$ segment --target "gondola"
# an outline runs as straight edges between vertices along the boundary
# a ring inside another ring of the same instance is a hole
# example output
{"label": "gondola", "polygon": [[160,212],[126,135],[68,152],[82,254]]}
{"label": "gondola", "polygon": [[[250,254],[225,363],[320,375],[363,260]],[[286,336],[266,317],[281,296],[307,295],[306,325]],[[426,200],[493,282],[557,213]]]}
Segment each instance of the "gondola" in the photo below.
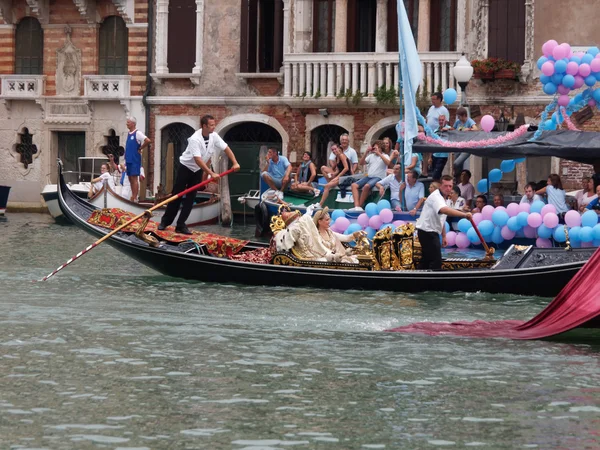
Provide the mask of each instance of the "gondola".
{"label": "gondola", "polygon": [[[356,289],[407,292],[442,291],[446,292],[465,291],[547,296],[554,296],[561,290],[590,257],[595,249],[574,249],[567,251],[562,248],[543,249],[530,247],[522,249],[512,247],[488,269],[469,268],[449,271],[392,270],[387,271],[361,270],[354,268],[332,268],[326,263],[315,263],[311,266],[263,264],[247,262],[212,256],[203,250],[201,246],[174,244],[161,242],[156,248],[135,234],[118,232],[107,240],[110,245],[141,263],[165,275],[206,282],[295,287],[312,287],[330,289]],[[76,225],[96,237],[102,237],[110,231],[87,222],[97,208],[76,196],[67,188],[59,165],[58,195],[59,205],[64,215]],[[269,247],[266,243],[247,242],[240,252],[251,251]],[[458,267],[477,267],[477,260],[446,260]]]}

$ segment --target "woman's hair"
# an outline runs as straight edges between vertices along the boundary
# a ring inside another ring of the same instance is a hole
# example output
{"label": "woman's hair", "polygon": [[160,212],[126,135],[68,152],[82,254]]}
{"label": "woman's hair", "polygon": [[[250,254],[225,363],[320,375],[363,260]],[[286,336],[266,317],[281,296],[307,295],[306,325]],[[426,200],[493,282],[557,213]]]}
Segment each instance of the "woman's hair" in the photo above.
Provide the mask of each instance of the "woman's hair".
{"label": "woman's hair", "polygon": [[308,155],[311,160],[312,160],[312,153],[308,151],[304,151],[303,154],[304,156],[304,154]]}
{"label": "woman's hair", "polygon": [[560,177],[558,174],[550,174],[549,179],[551,184],[555,189],[559,189],[562,190],[563,188]]}
{"label": "woman's hair", "polygon": [[486,205],[488,204],[487,197],[483,195],[479,195],[478,194],[477,199],[482,199],[483,203]]}
{"label": "woman's hair", "polygon": [[463,115],[468,115],[466,108],[462,107],[459,107],[456,112],[457,117],[458,116]]}
{"label": "woman's hair", "polygon": [[105,166],[108,172],[109,170],[110,172],[110,167],[109,163],[103,163],[102,162],[101,167],[104,167]]}

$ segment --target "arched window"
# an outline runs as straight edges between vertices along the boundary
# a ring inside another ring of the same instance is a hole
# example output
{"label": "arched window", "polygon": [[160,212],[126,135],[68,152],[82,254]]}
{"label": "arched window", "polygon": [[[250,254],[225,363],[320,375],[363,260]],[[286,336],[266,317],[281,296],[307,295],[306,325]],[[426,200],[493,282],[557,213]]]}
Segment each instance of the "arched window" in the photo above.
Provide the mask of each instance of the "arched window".
{"label": "arched window", "polygon": [[124,21],[120,16],[108,16],[100,26],[99,37],[99,74],[104,75],[123,75],[127,74],[128,40],[128,31]]}
{"label": "arched window", "polygon": [[326,125],[322,125],[312,130],[311,135],[311,149],[313,160],[318,169],[319,168],[324,165],[328,165],[328,159],[331,152],[331,147],[334,143],[339,144],[340,136],[348,131],[340,126],[328,124]]}
{"label": "arched window", "polygon": [[19,23],[16,28],[15,37],[15,74],[43,74],[43,31],[39,22],[36,18],[30,17],[25,17]]}

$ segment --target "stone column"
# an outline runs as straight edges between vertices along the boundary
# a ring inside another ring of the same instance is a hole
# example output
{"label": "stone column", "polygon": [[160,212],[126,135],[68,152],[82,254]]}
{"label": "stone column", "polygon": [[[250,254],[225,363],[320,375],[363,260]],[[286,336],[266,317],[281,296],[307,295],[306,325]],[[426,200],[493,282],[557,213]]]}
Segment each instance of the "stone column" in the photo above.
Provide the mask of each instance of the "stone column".
{"label": "stone column", "polygon": [[347,20],[348,0],[336,0],[335,25],[334,36],[335,34],[335,42],[334,51],[337,53],[343,53],[347,52]]}
{"label": "stone column", "polygon": [[430,0],[420,0],[419,3],[418,31],[417,46],[417,50],[420,52],[426,52],[430,51]]}
{"label": "stone column", "polygon": [[387,0],[377,0],[376,11],[376,36],[375,53],[385,53],[387,50],[387,6]]}
{"label": "stone column", "polygon": [[196,40],[195,65],[191,72],[194,74],[201,75],[203,67],[203,46],[204,16],[204,0],[196,0]]}
{"label": "stone column", "polygon": [[285,59],[285,55],[292,52],[290,41],[291,43],[290,36],[290,0],[282,0],[283,4],[283,47],[284,61]]}
{"label": "stone column", "polygon": [[169,73],[167,62],[168,36],[168,12],[169,0],[157,0],[156,34],[156,41],[155,39],[156,46],[155,50],[156,70],[157,74],[164,74]]}

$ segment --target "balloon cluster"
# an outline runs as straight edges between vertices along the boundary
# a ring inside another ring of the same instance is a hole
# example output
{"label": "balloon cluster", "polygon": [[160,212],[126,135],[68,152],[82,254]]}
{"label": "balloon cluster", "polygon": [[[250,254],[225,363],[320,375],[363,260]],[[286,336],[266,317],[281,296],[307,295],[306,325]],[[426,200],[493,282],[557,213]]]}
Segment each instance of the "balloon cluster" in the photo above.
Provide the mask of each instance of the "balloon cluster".
{"label": "balloon cluster", "polygon": [[346,216],[344,210],[335,210],[331,213],[331,217],[333,224],[331,227],[332,231],[347,234],[362,230],[366,231],[368,239],[372,239],[377,231],[391,226],[393,232],[396,227],[403,225],[407,222],[400,220],[393,221],[394,214],[391,209],[391,205],[388,200],[382,199],[377,204],[370,202],[365,207],[365,212],[359,215],[355,223],[352,223]]}
{"label": "balloon cluster", "polygon": [[[564,107],[569,107],[572,112],[583,107],[586,99],[588,105],[593,106],[600,105],[600,89],[591,89],[600,79],[600,48],[591,46],[586,52],[573,52],[570,45],[566,43],[559,44],[554,40],[549,40],[542,45],[543,56],[538,59],[537,64],[542,73],[540,80],[543,91],[546,95],[558,96],[557,105]],[[563,120],[560,113],[555,112],[550,119],[546,120],[542,127],[546,130],[554,130]],[[585,93],[578,94],[571,98],[568,93],[587,85]]]}
{"label": "balloon cluster", "polygon": [[[485,206],[481,212],[473,214],[473,220],[486,241],[499,244],[517,237],[523,237],[536,240],[536,246],[544,248],[552,247],[552,238],[557,242],[561,243],[566,241],[566,233],[563,225],[559,225],[559,219],[554,206],[540,201],[535,201],[532,205],[511,203],[506,207],[500,206],[495,208],[490,205]],[[600,246],[600,224],[598,224],[598,216],[595,211],[588,211],[581,215],[576,211],[572,210],[565,214],[565,222],[569,230],[570,244],[575,247]],[[458,232],[451,231],[447,233],[448,246],[456,246],[460,248],[465,248],[472,244],[479,244],[480,240],[470,221],[462,218],[458,223]]]}

